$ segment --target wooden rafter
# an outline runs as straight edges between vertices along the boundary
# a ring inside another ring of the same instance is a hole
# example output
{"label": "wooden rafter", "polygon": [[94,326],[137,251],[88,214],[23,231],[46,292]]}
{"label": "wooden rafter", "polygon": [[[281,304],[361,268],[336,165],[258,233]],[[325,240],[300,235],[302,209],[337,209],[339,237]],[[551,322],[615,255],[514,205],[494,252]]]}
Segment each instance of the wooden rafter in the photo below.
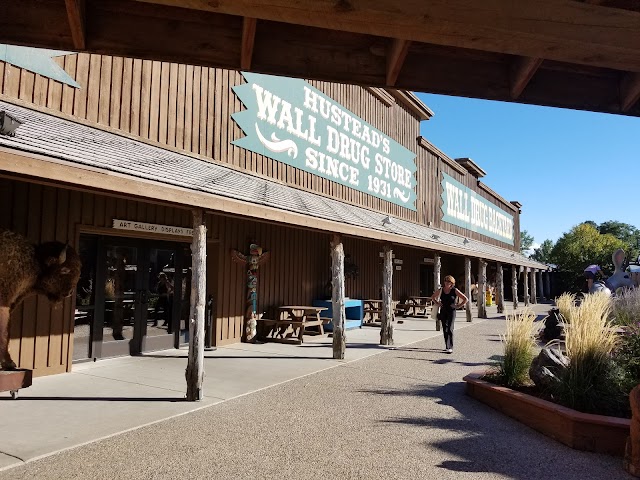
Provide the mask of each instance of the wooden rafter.
{"label": "wooden rafter", "polygon": [[67,15],[74,46],[78,50],[84,50],[86,47],[85,32],[85,0],[65,0]]}
{"label": "wooden rafter", "polygon": [[256,29],[257,21],[255,18],[245,17],[243,19],[242,35],[241,56],[240,66],[242,70],[247,70],[251,68]]}
{"label": "wooden rafter", "polygon": [[387,55],[387,59],[386,82],[387,86],[394,86],[406,57],[411,42],[406,40],[394,39],[390,47]]}
{"label": "wooden rafter", "polygon": [[[601,6],[581,2],[552,0],[517,2],[510,0],[492,0],[488,3],[474,0],[404,0],[372,0],[365,2],[325,0],[242,0],[224,1],[190,0],[189,8],[224,14],[253,17],[265,20],[392,38],[402,38],[418,42],[531,57],[624,70],[640,71],[640,17],[637,12],[614,8],[606,9],[606,16]],[[184,7],[182,0],[140,0],[148,3]]]}
{"label": "wooden rafter", "polygon": [[518,99],[543,61],[541,58],[523,57],[519,57],[514,62],[511,69],[510,88],[510,94],[512,99]]}
{"label": "wooden rafter", "polygon": [[621,111],[624,112],[628,112],[640,99],[640,73],[627,73],[620,83]]}

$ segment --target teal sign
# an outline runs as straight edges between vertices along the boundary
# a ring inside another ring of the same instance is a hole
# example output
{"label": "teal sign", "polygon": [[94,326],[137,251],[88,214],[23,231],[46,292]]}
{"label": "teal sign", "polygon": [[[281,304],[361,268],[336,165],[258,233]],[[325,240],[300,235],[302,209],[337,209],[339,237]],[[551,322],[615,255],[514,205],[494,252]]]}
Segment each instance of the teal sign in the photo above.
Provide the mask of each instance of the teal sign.
{"label": "teal sign", "polygon": [[514,241],[514,229],[513,216],[498,207],[480,196],[475,192],[443,172],[442,188],[443,210],[443,221],[447,222],[513,245]]}
{"label": "teal sign", "polygon": [[66,84],[78,89],[81,86],[61,68],[53,59],[53,57],[63,56],[74,52],[60,51],[18,46],[0,44],[0,60],[18,67],[25,69],[43,76]]}
{"label": "teal sign", "polygon": [[301,79],[289,78],[242,72],[247,83],[232,88],[247,109],[231,115],[246,135],[232,143],[238,146],[415,211],[415,153],[407,149]]}

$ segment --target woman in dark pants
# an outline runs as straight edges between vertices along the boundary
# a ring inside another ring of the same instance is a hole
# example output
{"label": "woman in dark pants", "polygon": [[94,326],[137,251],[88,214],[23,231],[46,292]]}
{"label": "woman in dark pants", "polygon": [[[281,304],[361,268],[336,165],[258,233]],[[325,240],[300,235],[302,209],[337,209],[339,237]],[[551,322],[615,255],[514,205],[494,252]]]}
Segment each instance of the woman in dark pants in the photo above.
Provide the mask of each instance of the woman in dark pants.
{"label": "woman in dark pants", "polygon": [[[450,274],[444,278],[444,283],[443,287],[437,290],[432,296],[433,302],[441,308],[439,308],[438,319],[441,321],[445,343],[445,353],[453,353],[453,332],[456,313],[456,309],[463,308],[469,299],[459,290],[455,286],[455,279]],[[459,303],[456,302],[460,299]]]}

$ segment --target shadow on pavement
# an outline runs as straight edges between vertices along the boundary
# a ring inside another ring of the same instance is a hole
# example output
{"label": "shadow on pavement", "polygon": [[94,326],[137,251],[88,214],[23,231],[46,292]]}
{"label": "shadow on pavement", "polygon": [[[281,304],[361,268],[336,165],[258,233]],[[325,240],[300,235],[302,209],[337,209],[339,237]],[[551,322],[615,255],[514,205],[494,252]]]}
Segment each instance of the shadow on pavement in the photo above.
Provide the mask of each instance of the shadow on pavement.
{"label": "shadow on pavement", "polygon": [[453,457],[457,460],[446,459],[437,464],[438,468],[454,472],[468,472],[496,474],[502,478],[522,479],[557,478],[611,478],[612,461],[620,464],[620,478],[633,478],[626,476],[620,459],[613,457],[574,450],[542,435],[506,416],[465,395],[465,382],[455,382],[440,386],[425,386],[410,390],[369,390],[365,392],[380,395],[425,397],[435,400],[436,404],[455,409],[457,413],[445,418],[439,413],[429,416],[428,412],[422,412],[425,416],[391,418],[380,422],[410,425],[421,428],[425,427],[454,433],[455,438],[440,439],[435,435],[434,440],[424,444],[429,448],[435,447],[445,452],[448,458]]}

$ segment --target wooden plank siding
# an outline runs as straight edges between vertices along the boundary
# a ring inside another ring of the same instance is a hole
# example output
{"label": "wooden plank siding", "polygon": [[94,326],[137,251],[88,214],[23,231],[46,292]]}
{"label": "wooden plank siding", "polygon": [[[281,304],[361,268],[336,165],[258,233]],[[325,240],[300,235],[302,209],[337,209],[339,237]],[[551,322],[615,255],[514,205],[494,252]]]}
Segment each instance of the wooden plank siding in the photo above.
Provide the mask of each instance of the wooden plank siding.
{"label": "wooden plank siding", "polygon": [[[460,174],[448,165],[437,151],[431,151],[419,145],[420,125],[415,113],[406,105],[395,102],[390,106],[369,90],[358,86],[316,81],[309,83],[416,154],[418,188],[415,212],[405,208],[232,145],[232,141],[242,137],[243,133],[229,115],[244,108],[230,88],[243,82],[242,75],[236,71],[154,61],[84,54],[73,54],[55,59],[83,88],[75,89],[0,62],[0,92],[5,99],[15,98],[86,120],[218,162],[293,186],[418,223],[430,222],[435,227],[509,249],[518,250],[519,232],[519,217],[510,207],[478,187],[476,179],[471,173]],[[441,206],[440,189],[441,172],[446,172],[491,202],[514,216],[516,244],[512,246],[451,224],[441,222]]]}
{"label": "wooden plank siding", "polygon": [[[0,197],[3,207],[3,213],[0,217],[0,228],[6,228],[26,236],[31,242],[36,243],[55,240],[70,244],[77,249],[79,232],[83,230],[106,234],[119,232],[110,232],[113,218],[186,227],[192,227],[191,214],[189,210],[177,207],[151,204],[129,199],[113,197],[4,178],[0,178]],[[58,307],[51,306],[46,298],[41,296],[31,296],[12,312],[10,351],[21,368],[33,369],[36,376],[60,373],[70,370],[73,344],[73,317],[74,299],[68,298]],[[215,222],[210,221],[208,240],[215,240],[219,232]],[[107,227],[101,232],[96,231],[97,227]]]}

